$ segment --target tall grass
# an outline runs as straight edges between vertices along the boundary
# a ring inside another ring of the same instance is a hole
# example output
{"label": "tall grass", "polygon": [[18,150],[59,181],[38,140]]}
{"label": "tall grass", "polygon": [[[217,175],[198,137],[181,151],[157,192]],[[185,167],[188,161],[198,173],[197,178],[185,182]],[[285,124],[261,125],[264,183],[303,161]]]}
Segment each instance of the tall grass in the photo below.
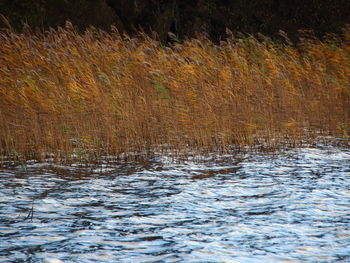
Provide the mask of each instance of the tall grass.
{"label": "tall grass", "polygon": [[20,34],[8,30],[0,33],[0,139],[1,155],[41,159],[49,152],[60,158],[73,154],[97,157],[101,155],[137,152],[156,148],[177,151],[189,149],[208,150],[228,150],[233,145],[261,145],[272,146],[278,143],[297,142],[318,133],[348,137],[350,125],[350,30],[345,29],[343,37],[331,36],[324,42],[309,36],[298,45],[276,43],[265,37],[259,40],[251,36],[236,38],[229,34],[228,39],[216,46],[205,37],[165,46],[143,34],[134,39],[115,31],[108,33],[91,28],[82,34],[78,33],[69,25],[65,28],[52,29],[42,34],[27,32]]}

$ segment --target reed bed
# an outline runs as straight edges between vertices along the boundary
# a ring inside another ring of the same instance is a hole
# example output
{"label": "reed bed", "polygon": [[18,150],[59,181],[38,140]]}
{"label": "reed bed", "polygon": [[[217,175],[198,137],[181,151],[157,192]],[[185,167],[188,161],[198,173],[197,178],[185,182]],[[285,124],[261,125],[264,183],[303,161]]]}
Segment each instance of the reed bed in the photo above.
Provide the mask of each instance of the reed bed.
{"label": "reed bed", "polygon": [[204,37],[177,43],[175,37],[172,45],[166,46],[142,33],[134,38],[119,33],[114,29],[109,33],[92,28],[80,34],[68,23],[65,28],[51,29],[44,33],[33,33],[29,30],[19,34],[9,30],[0,32],[0,155],[26,159],[32,158],[41,159],[51,155],[57,158],[67,158],[71,156],[89,156],[95,158],[105,155],[115,155],[139,152],[160,151],[184,152],[188,149],[206,151],[218,150],[229,151],[233,146],[256,145],[274,146],[280,144],[294,144],[321,134],[326,134],[348,138],[350,126],[350,30],[345,29],[342,36],[331,36],[326,40],[321,41],[309,35],[297,45],[289,44],[287,37],[283,43],[274,42],[263,36],[258,40],[252,36],[234,37],[228,30],[228,38],[216,45]]}

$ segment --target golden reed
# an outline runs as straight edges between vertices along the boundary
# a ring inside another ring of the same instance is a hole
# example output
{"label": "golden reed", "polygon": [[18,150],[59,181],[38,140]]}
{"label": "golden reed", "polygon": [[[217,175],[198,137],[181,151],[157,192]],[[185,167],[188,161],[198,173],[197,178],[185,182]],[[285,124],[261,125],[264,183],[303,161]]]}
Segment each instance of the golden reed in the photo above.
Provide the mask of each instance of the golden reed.
{"label": "golden reed", "polygon": [[142,34],[135,38],[120,34],[115,30],[108,33],[91,28],[81,35],[69,25],[65,28],[60,28],[43,33],[32,33],[28,30],[21,34],[8,30],[0,32],[0,155],[40,159],[50,152],[57,158],[68,157],[72,154],[98,157],[102,155],[116,155],[121,153],[138,152],[150,149],[179,151],[189,149],[226,151],[233,145],[262,145],[269,146],[300,141],[321,134],[328,134],[348,138],[350,126],[350,30],[345,28],[342,36],[332,36],[322,41],[310,36],[297,45],[274,42],[265,37],[259,40],[251,36],[235,38],[229,32],[227,40],[216,45],[204,37],[166,46]]}

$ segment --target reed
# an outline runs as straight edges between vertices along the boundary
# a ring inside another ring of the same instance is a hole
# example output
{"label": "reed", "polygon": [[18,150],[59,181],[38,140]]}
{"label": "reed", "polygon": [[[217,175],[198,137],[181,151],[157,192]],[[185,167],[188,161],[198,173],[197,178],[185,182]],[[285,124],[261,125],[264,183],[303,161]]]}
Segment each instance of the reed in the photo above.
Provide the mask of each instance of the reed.
{"label": "reed", "polygon": [[115,29],[108,33],[92,28],[83,33],[77,33],[69,23],[66,28],[52,29],[44,33],[33,33],[29,30],[21,34],[9,30],[0,32],[0,144],[2,156],[42,159],[50,153],[57,158],[67,158],[73,155],[97,158],[103,155],[116,155],[121,153],[144,152],[155,149],[178,152],[190,150],[230,150],[231,146],[254,145],[273,146],[279,144],[296,143],[321,133],[348,138],[350,126],[350,30],[345,28],[343,36],[331,36],[323,42],[309,35],[298,45],[274,42],[265,37],[259,40],[251,36],[236,38],[229,33],[227,40],[216,45],[204,37],[166,46],[142,33],[135,38],[119,34]]}

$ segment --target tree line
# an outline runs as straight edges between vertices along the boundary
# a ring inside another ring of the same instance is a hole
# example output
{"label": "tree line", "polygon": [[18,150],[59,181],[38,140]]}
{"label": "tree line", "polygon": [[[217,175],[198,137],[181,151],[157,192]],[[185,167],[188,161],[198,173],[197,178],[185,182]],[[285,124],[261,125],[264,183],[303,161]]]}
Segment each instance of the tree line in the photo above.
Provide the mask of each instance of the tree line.
{"label": "tree line", "polygon": [[96,27],[108,30],[114,24],[120,31],[132,34],[142,29],[147,33],[156,32],[161,40],[166,41],[168,37],[168,32],[172,32],[180,38],[193,37],[197,33],[206,33],[212,40],[217,41],[224,38],[226,28],[239,32],[251,34],[261,33],[273,37],[278,35],[279,30],[283,30],[292,38],[297,37],[299,29],[312,29],[317,36],[322,36],[329,32],[338,33],[349,21],[350,0],[262,0],[256,1],[248,0],[120,0],[2,0],[0,4],[0,13],[5,16],[16,31],[21,29],[24,23],[41,30],[51,27],[62,26],[68,20],[81,30],[92,25]]}

